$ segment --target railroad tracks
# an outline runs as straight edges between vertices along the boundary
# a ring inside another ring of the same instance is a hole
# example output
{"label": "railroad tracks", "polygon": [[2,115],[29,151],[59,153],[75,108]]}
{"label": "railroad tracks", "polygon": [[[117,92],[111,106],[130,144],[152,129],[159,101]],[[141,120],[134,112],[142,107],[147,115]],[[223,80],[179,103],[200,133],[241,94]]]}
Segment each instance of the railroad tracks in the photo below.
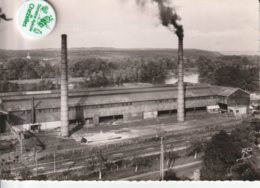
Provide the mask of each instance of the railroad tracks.
{"label": "railroad tracks", "polygon": [[[37,168],[33,160],[29,162],[26,166],[31,172],[36,173],[37,170],[37,175],[46,174],[50,174],[72,170],[80,169],[86,167],[89,161],[93,159],[93,154],[94,150],[97,146],[88,145],[84,145],[76,148],[73,146],[68,149],[64,149],[56,151],[54,147],[46,151],[42,152],[42,154],[38,159],[37,164]],[[129,159],[133,158],[133,153],[137,156],[148,156],[155,155],[159,154],[160,149],[159,148],[159,137],[156,137],[156,129],[154,134],[146,135],[142,137],[122,140],[113,143],[109,145],[102,145],[98,147],[102,152],[107,157],[109,161],[116,161],[124,159]],[[201,138],[208,139],[214,134],[223,129],[228,132],[237,127],[237,123],[241,122],[232,120],[227,122],[226,121],[224,126],[222,121],[215,122],[214,125],[203,124],[201,125],[188,128],[181,130],[172,130],[165,132],[164,136],[165,138],[165,151],[179,151],[184,150],[190,146],[190,142],[193,135],[200,136]],[[24,165],[17,166],[13,168],[11,168],[12,173],[16,175],[21,170],[24,168]],[[54,152],[55,154],[55,163],[54,160]],[[164,125],[169,125],[167,124],[161,124]]]}
{"label": "railroad tracks", "polygon": [[[38,162],[37,168],[35,164],[27,165],[27,168],[31,170],[35,174],[40,175],[49,175],[55,173],[59,173],[70,170],[76,170],[84,168],[88,166],[88,162],[96,156],[92,154],[85,155],[83,152],[81,155],[74,155],[76,156],[71,155],[71,157],[64,159],[59,159],[54,162],[54,160],[50,162],[41,162],[43,163]],[[103,151],[104,155],[107,156],[108,161],[116,161],[121,160],[132,159],[134,154],[138,156],[147,156],[158,155],[160,151],[160,145],[159,141],[155,141],[142,144],[138,145],[136,144],[130,145],[126,147],[122,147],[115,150],[111,150]],[[165,151],[172,151],[176,152],[186,150],[190,145],[191,139],[190,132],[186,132],[185,134],[177,136],[177,135],[173,136],[167,133],[165,143],[164,142]],[[204,139],[210,139],[212,135],[219,131],[218,129],[216,130],[205,133],[206,132],[202,131],[196,136],[200,136]],[[21,166],[10,169],[15,174],[14,172],[18,172],[25,167]],[[235,127],[226,127],[226,131],[229,132]]]}

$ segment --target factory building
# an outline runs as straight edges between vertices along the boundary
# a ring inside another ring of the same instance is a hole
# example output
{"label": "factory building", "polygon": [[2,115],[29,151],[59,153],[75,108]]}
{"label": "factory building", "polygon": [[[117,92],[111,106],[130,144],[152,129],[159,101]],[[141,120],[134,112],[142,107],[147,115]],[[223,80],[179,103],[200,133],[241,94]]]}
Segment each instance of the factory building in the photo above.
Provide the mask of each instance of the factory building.
{"label": "factory building", "polygon": [[[110,119],[120,119],[125,122],[154,118],[167,114],[177,115],[177,107],[178,89],[176,85],[161,85],[157,86],[153,86],[134,88],[109,88],[69,90],[68,110],[69,122],[77,121],[86,124],[93,124],[97,125],[101,122]],[[30,130],[32,123],[38,123],[41,130],[56,128],[61,126],[60,115],[60,91],[34,91],[36,92],[4,93],[0,93],[1,109],[1,119],[8,117],[9,123],[18,127],[24,130]],[[202,110],[206,111],[213,108],[209,106],[218,106],[221,112],[228,112],[237,115],[247,114],[250,100],[249,94],[243,90],[238,88],[223,87],[198,84],[185,84],[185,112]]]}

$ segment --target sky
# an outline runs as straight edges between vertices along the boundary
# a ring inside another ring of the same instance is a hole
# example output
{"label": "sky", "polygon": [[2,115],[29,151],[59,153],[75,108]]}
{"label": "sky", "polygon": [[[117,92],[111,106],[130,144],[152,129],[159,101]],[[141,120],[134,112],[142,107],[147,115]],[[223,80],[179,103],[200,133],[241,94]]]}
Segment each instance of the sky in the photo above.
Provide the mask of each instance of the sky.
{"label": "sky", "polygon": [[[23,49],[56,48],[60,48],[60,35],[64,33],[68,35],[68,46],[77,48],[82,47],[104,47],[127,48],[177,48],[178,42],[176,35],[167,28],[162,26],[159,19],[157,6],[149,0],[145,7],[138,7],[134,0],[49,0],[56,10],[58,18],[55,30],[48,36],[42,39],[29,39],[22,35],[17,29],[15,21],[9,22],[0,21],[0,49]],[[181,18],[180,22],[184,27],[184,47],[215,51],[258,51],[258,42],[259,36],[258,27],[258,0],[173,0],[173,4]],[[25,1],[21,0],[0,0],[0,6],[7,16],[15,18],[18,8]]]}

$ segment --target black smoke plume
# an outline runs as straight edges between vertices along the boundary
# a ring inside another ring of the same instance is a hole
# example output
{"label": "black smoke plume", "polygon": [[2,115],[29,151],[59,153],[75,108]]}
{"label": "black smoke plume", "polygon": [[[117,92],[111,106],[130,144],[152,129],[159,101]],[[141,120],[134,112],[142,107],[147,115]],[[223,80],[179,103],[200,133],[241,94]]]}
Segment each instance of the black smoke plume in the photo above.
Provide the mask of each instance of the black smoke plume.
{"label": "black smoke plume", "polygon": [[[160,15],[160,19],[163,26],[168,27],[172,25],[175,29],[175,32],[179,39],[183,39],[184,35],[184,30],[182,25],[178,23],[178,20],[180,20],[180,18],[177,14],[175,8],[169,6],[169,0],[151,0],[149,1],[157,3]],[[137,4],[141,6],[143,6],[150,0],[136,0]]]}

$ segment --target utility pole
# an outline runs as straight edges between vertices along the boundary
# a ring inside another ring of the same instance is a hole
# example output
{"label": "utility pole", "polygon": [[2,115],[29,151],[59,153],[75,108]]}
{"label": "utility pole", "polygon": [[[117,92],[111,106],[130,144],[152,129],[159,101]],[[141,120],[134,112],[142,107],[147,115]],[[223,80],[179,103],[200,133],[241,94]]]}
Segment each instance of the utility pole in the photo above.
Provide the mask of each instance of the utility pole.
{"label": "utility pole", "polygon": [[32,101],[31,106],[31,123],[34,124],[35,122],[35,114],[34,101],[34,97],[32,97],[32,99],[31,103]]}
{"label": "utility pole", "polygon": [[22,160],[23,150],[23,137],[22,133],[19,133],[20,149],[21,158]]}
{"label": "utility pole", "polygon": [[38,156],[37,158],[37,152],[35,148],[35,162],[36,172],[36,176],[38,176],[38,160],[37,162],[38,158],[37,160]]}
{"label": "utility pole", "polygon": [[164,180],[164,131],[162,130],[162,126],[160,121],[157,117],[157,120],[159,128],[158,132],[157,133],[159,137],[160,135],[160,179],[163,180]]}
{"label": "utility pole", "polygon": [[54,170],[54,173],[56,173],[56,149],[55,147],[54,156],[54,168],[53,166]]}
{"label": "utility pole", "polygon": [[164,145],[163,140],[163,136],[162,133],[160,139],[161,137],[161,146],[160,161],[160,177],[163,182],[164,178]]}

